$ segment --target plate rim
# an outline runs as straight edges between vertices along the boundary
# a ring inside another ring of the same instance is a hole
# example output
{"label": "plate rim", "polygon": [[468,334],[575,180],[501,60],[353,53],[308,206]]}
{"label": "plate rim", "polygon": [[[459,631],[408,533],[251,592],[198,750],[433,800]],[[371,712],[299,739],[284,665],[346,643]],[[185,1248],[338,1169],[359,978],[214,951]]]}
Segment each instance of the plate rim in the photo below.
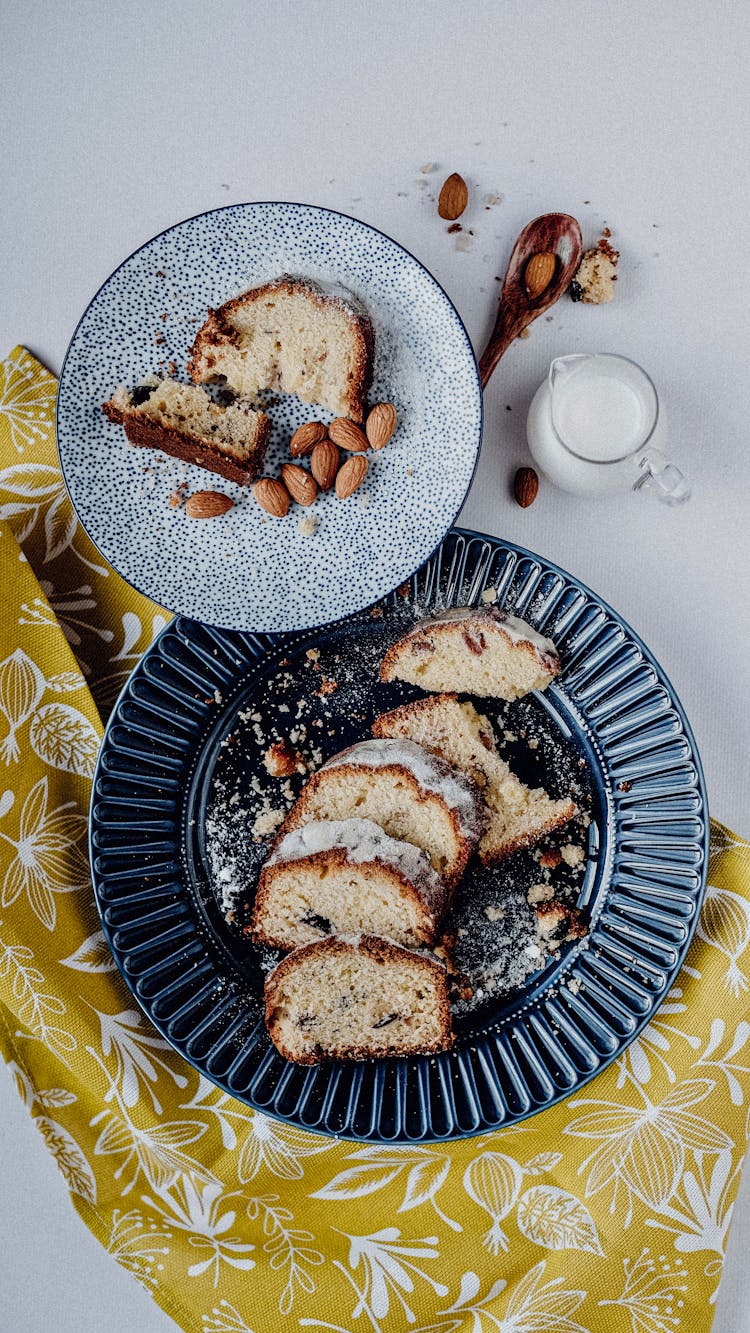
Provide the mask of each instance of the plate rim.
{"label": "plate rim", "polygon": [[[471,473],[458,505],[434,547],[423,559],[378,596],[377,601],[392,594],[401,583],[409,580],[435,553],[454,527],[475,480],[484,441],[485,406],[478,361],[467,327],[455,304],[441,283],[424,263],[405,246],[380,228],[343,211],[301,201],[273,200],[264,199],[224,204],[212,209],[201,210],[159,231],[138,246],[111,271],[91,297],[81,315],[69,340],[58,379],[55,401],[55,447],[64,485],[78,522],[99,555],[132,590],[175,616],[181,616],[229,632],[282,634],[308,631],[337,623],[340,617],[282,629],[260,629],[248,624],[241,626],[201,620],[184,611],[176,611],[157,600],[112,563],[112,559],[101,548],[82,519],[70,488],[60,441],[60,406],[67,365],[80,329],[96,301],[114,277],[148,246],[188,224],[208,216],[229,211],[268,206],[303,209],[342,218],[382,237],[399,250],[420,269],[435,286],[446,302],[469,354],[474,373],[472,379],[478,411],[476,448]],[[359,614],[356,610],[346,614]]]}
{"label": "plate rim", "polygon": [[[658,660],[635,630],[609,603],[578,578],[550,560],[513,541],[468,528],[452,527],[435,550],[451,536],[488,543],[491,548],[502,546],[573,583],[604,610],[627,633],[668,690],[670,706],[677,713],[696,773],[695,787],[701,803],[697,816],[703,824],[703,837],[695,842],[702,854],[694,910],[686,925],[685,939],[675,949],[678,958],[669,982],[650,1010],[635,1024],[625,1040],[610,1054],[603,1056],[595,1069],[579,1077],[573,1088],[560,1089],[546,1102],[491,1126],[484,1122],[467,1130],[454,1125],[446,1134],[429,1129],[421,1136],[398,1135],[387,1139],[374,1130],[368,1133],[338,1132],[322,1127],[301,1124],[297,1116],[254,1104],[181,1050],[168,1034],[166,1022],[154,1017],[121,965],[100,902],[94,860],[98,853],[93,844],[95,809],[98,802],[97,787],[109,732],[119,721],[117,715],[120,704],[127,696],[132,678],[179,618],[191,622],[191,617],[177,616],[164,626],[133,669],[117,697],[104,730],[92,782],[88,824],[88,846],[93,894],[104,935],[125,986],[153,1027],[160,1033],[173,1051],[214,1086],[261,1115],[290,1125],[299,1131],[345,1142],[411,1144],[451,1143],[511,1129],[577,1095],[599,1075],[604,1073],[622,1056],[656,1016],[681,971],[698,925],[706,890],[710,852],[710,815],[703,765],[695,737],[678,693]],[[288,635],[301,636],[310,632],[308,628],[265,636],[275,648]],[[317,627],[324,630],[362,614],[363,609]],[[491,1022],[478,1025],[476,1036],[480,1041],[492,1027]],[[391,591],[370,605],[377,605],[391,595]],[[433,558],[435,551],[418,568],[417,572]],[[334,1062],[329,1068],[336,1069],[344,1062]],[[387,1060],[373,1062],[386,1068]]]}

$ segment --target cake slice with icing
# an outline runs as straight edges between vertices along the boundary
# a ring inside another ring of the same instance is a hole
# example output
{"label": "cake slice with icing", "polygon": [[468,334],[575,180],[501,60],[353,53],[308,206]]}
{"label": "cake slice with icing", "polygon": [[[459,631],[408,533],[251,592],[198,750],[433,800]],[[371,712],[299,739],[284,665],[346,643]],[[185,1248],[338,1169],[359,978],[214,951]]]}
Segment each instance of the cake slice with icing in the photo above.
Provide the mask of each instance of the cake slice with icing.
{"label": "cake slice with icing", "polygon": [[458,881],[483,830],[484,813],[477,789],[461,772],[410,739],[386,739],[365,740],[332,757],[310,780],[287,815],[274,847],[274,853],[289,832],[313,821],[340,821],[354,818],[372,820],[391,838],[411,843],[425,853],[432,866],[451,888]]}
{"label": "cake slice with icing", "polygon": [[577,808],[571,798],[553,799],[541,788],[530,789],[514,774],[498,752],[492,726],[488,718],[478,712],[470,702],[460,702],[455,694],[439,694],[412,702],[376,718],[373,727],[374,736],[408,738],[439,755],[464,773],[478,787],[487,812],[486,825],[479,844],[479,854],[484,864],[491,864],[535,843],[573,818]]}
{"label": "cake slice with icing", "polygon": [[413,947],[433,942],[450,897],[446,883],[434,869],[427,855],[412,843],[390,837],[370,819],[351,818],[333,821],[314,820],[285,834],[260,873],[250,931],[256,939],[278,948],[296,948],[334,934],[352,935],[361,932],[387,937],[398,944]]}
{"label": "cake slice with icing", "polygon": [[526,622],[492,607],[464,607],[445,610],[418,622],[386,652],[379,672],[383,681],[402,680],[421,687],[426,691],[467,693],[472,695],[514,700],[534,690],[544,690],[560,670],[559,656],[553,641],[542,635]]}

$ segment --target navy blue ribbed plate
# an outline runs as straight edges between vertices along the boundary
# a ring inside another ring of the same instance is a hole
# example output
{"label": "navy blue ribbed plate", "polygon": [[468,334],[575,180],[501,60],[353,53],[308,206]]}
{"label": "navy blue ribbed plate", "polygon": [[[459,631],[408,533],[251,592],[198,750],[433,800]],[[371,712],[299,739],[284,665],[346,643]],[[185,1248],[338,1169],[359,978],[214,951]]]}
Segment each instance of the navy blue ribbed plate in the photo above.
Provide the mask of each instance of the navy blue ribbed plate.
{"label": "navy blue ribbed plate", "polygon": [[[308,1130],[376,1141],[428,1141],[476,1134],[523,1119],[571,1093],[620,1055],[654,1014],[681,967],[697,918],[707,870],[708,814],[700,762],[687,720],[669,682],[644,645],[608,606],[569,575],[527,551],[490,537],[454,530],[410,582],[375,607],[322,630],[273,637],[213,629],[179,617],[166,628],[132,674],[113,712],[100,752],[91,808],[91,853],[96,900],[114,957],[135,998],[168,1041],[207,1078],[250,1105]],[[522,616],[557,642],[563,672],[544,694],[507,706],[505,718],[537,716],[543,734],[585,773],[591,817],[585,871],[578,880],[578,906],[591,921],[588,937],[567,945],[520,987],[459,1016],[454,1050],[437,1056],[301,1068],[287,1063],[270,1044],[262,1018],[263,955],[224,917],[222,881],[253,874],[268,845],[251,837],[259,803],[273,784],[258,758],[274,735],[271,714],[323,758],[367,733],[373,716],[408,694],[409,687],[379,685],[376,660],[416,608],[479,603],[486,588],[497,590],[497,604]],[[236,821],[223,845],[216,828],[231,810]],[[335,683],[321,668],[335,663]]]}

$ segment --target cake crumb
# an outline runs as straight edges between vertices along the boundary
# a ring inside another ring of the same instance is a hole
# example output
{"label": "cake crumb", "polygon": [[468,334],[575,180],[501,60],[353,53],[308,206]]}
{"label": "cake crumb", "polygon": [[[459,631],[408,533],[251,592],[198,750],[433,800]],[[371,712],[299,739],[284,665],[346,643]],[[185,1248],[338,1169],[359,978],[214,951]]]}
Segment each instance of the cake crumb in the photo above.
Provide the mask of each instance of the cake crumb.
{"label": "cake crumb", "polygon": [[562,858],[562,854],[560,850],[556,848],[543,850],[539,858],[539,864],[544,867],[555,868],[561,863]]}
{"label": "cake crumb", "polygon": [[561,850],[561,858],[568,866],[573,867],[581,865],[585,858],[585,852],[582,846],[571,844],[565,844]]}
{"label": "cake crumb", "polygon": [[498,596],[497,588],[489,587],[485,589],[481,595],[482,602],[489,605],[497,602]]}
{"label": "cake crumb", "polygon": [[551,885],[547,883],[538,883],[531,885],[527,893],[527,900],[531,905],[550,900],[553,896],[554,891]]}
{"label": "cake crumb", "polygon": [[617,271],[620,255],[610,244],[611,231],[606,226],[596,247],[585,252],[570,286],[570,294],[573,301],[594,304],[607,303],[613,299],[615,292],[614,284],[617,280]]}
{"label": "cake crumb", "polygon": [[489,904],[484,907],[484,913],[488,920],[493,921],[499,921],[504,920],[506,914],[504,909],[497,905],[493,904]]}
{"label": "cake crumb", "polygon": [[303,537],[310,537],[316,534],[318,524],[317,519],[311,516],[303,516],[298,523],[298,530]]}
{"label": "cake crumb", "polygon": [[260,841],[274,833],[283,821],[286,813],[284,809],[278,808],[270,808],[263,811],[256,817],[252,829],[253,836],[256,841]]}
{"label": "cake crumb", "polygon": [[266,751],[264,757],[264,765],[271,776],[278,777],[287,777],[294,773],[306,773],[307,767],[302,756],[287,740],[282,740],[271,745]]}

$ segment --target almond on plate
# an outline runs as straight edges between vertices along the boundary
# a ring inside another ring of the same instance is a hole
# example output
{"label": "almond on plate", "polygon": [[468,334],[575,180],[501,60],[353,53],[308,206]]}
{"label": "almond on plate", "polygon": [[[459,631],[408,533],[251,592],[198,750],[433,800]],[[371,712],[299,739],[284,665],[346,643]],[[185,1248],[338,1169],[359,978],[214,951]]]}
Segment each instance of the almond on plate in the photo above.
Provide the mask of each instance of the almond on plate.
{"label": "almond on plate", "polygon": [[282,480],[293,500],[304,506],[312,504],[318,495],[318,487],[313,477],[303,468],[294,464],[283,464],[280,470]]}
{"label": "almond on plate", "polygon": [[289,447],[291,456],[297,458],[311,453],[315,445],[326,438],[327,431],[325,426],[320,421],[310,421],[301,425],[292,435]]}
{"label": "almond on plate", "polygon": [[390,403],[379,403],[372,408],[367,418],[365,429],[367,438],[371,447],[375,450],[380,450],[389,442],[395,430],[397,422],[397,415],[395,407]]}
{"label": "almond on plate", "polygon": [[262,509],[274,517],[282,518],[288,513],[291,501],[290,495],[283,483],[277,479],[265,477],[256,482],[252,489],[254,498]]}
{"label": "almond on plate", "polygon": [[233,500],[228,496],[217,491],[207,490],[193,493],[187,500],[185,506],[185,511],[188,517],[194,519],[205,519],[215,517],[228,512],[234,505]]}
{"label": "almond on plate", "polygon": [[331,440],[341,448],[349,452],[366,452],[369,447],[368,439],[362,429],[353,422],[345,418],[336,418],[328,428],[328,434]]}
{"label": "almond on plate", "polygon": [[311,472],[321,491],[325,492],[331,489],[339,469],[340,459],[339,447],[330,440],[324,440],[314,446],[310,462]]}
{"label": "almond on plate", "polygon": [[341,500],[346,499],[356,491],[362,483],[368,470],[368,462],[361,454],[357,454],[346,461],[340,469],[336,478],[335,487],[337,497]]}

